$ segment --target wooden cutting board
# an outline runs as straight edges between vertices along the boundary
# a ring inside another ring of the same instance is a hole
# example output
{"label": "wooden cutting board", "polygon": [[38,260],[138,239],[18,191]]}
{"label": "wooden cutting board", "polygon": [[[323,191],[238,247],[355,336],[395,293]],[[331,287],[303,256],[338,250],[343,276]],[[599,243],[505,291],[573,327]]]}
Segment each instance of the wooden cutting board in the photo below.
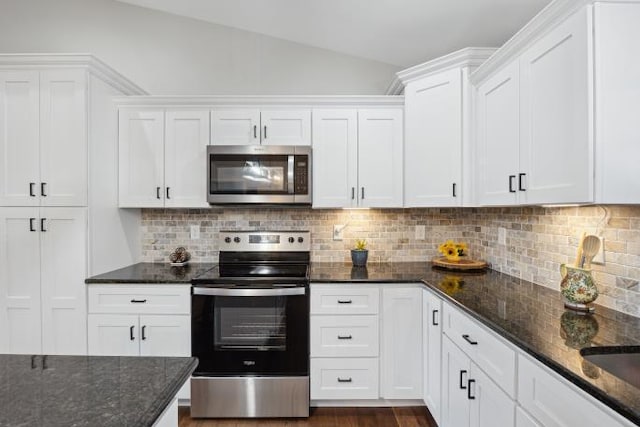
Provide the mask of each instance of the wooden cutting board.
{"label": "wooden cutting board", "polygon": [[439,258],[434,258],[432,262],[434,266],[440,267],[453,270],[480,270],[484,269],[488,267],[487,263],[484,261],[468,259],[461,259],[458,261],[448,261],[444,256]]}

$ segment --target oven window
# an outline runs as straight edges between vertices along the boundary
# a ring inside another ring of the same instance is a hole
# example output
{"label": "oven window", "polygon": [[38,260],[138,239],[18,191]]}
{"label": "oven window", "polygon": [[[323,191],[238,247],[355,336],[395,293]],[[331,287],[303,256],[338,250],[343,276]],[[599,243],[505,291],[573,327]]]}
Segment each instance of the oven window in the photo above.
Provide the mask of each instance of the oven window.
{"label": "oven window", "polygon": [[277,194],[288,193],[287,177],[288,165],[288,156],[270,155],[266,156],[226,155],[211,156],[210,157],[211,164],[210,188],[211,194]]}
{"label": "oven window", "polygon": [[235,298],[231,297],[216,297],[214,305],[214,350],[233,351],[286,351],[287,333],[286,297]]}

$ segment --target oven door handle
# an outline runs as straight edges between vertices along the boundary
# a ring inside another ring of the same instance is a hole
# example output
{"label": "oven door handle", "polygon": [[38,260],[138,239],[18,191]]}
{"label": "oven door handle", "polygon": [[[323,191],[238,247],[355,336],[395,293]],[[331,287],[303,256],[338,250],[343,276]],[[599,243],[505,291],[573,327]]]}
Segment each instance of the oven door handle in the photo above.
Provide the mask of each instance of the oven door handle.
{"label": "oven door handle", "polygon": [[193,295],[220,296],[245,297],[279,296],[306,295],[306,287],[267,289],[246,289],[224,288],[193,287]]}

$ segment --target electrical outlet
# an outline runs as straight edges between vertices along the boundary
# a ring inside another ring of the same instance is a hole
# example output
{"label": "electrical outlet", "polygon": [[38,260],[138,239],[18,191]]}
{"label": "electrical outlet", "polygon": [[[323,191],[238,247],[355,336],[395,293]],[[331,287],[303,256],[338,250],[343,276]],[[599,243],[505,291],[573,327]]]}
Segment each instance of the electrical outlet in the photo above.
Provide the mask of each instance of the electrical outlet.
{"label": "electrical outlet", "polygon": [[342,241],[343,239],[343,231],[345,227],[345,225],[340,224],[338,225],[334,225],[333,228],[333,240],[336,241]]}
{"label": "electrical outlet", "polygon": [[425,240],[426,236],[426,226],[424,225],[416,225],[415,232],[415,239],[418,240]]}
{"label": "electrical outlet", "polygon": [[499,227],[498,230],[498,244],[505,245],[506,245],[506,228],[502,227]]}
{"label": "electrical outlet", "polygon": [[602,237],[600,237],[600,245],[598,253],[595,255],[592,261],[593,264],[597,264],[604,265],[605,263],[604,247],[605,243],[605,239]]}
{"label": "electrical outlet", "polygon": [[198,225],[191,225],[190,228],[190,238],[193,240],[200,239],[200,226]]}

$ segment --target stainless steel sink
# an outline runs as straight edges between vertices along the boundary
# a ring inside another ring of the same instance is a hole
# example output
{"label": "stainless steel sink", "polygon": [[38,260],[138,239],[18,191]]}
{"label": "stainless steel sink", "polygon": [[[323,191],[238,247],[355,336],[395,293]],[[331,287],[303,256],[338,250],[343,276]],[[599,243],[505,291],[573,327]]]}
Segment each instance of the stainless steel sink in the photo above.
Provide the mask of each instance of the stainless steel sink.
{"label": "stainless steel sink", "polygon": [[601,347],[592,347],[584,348],[579,352],[585,360],[597,366],[615,376],[631,384],[636,387],[640,388],[640,346],[603,346]]}

